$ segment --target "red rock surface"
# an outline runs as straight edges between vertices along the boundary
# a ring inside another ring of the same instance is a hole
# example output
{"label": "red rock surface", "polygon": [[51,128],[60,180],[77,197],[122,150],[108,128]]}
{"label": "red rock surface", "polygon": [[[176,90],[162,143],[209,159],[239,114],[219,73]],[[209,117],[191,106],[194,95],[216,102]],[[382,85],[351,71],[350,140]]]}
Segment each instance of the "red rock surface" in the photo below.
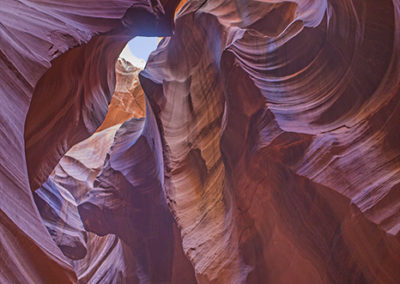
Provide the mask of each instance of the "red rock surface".
{"label": "red rock surface", "polygon": [[196,2],[188,2],[177,17],[175,34],[164,41],[150,59],[141,79],[144,90],[158,119],[165,154],[166,194],[181,230],[184,248],[195,268],[197,280],[203,283],[396,283],[400,282],[399,147],[400,138],[397,129],[400,121],[399,110],[399,1],[295,1],[280,3],[276,1],[209,1],[200,5]]}
{"label": "red rock surface", "polygon": [[[400,171],[399,156],[400,44],[400,3],[395,0],[342,0],[188,1],[176,16],[174,35],[164,38],[140,75],[140,81],[147,99],[146,119],[132,118],[115,103],[109,112],[110,124],[72,149],[57,163],[71,146],[89,136],[103,121],[114,85],[114,67],[116,56],[129,36],[148,29],[160,36],[171,25],[153,15],[163,15],[161,6],[151,7],[149,2],[128,1],[106,2],[21,3],[8,0],[0,15],[0,55],[2,91],[1,96],[0,129],[4,134],[0,140],[1,239],[0,282],[34,283],[73,282],[78,279],[82,282],[179,283],[400,283]],[[34,194],[43,220],[33,203],[29,185],[33,189],[43,186]],[[176,2],[164,4],[167,15],[172,15]],[[20,23],[12,15],[17,8],[26,19]],[[151,12],[152,16],[138,11],[139,6]]]}
{"label": "red rock surface", "polygon": [[69,147],[91,134],[101,123],[104,118],[108,103],[114,87],[114,66],[116,58],[125,43],[134,35],[141,34],[167,35],[170,31],[175,2],[120,0],[112,1],[28,1],[5,0],[1,2],[0,17],[0,84],[1,88],[0,95],[0,189],[1,193],[0,206],[1,234],[0,249],[0,283],[69,283],[77,281],[75,274],[46,230],[34,204],[31,190],[40,186]]}
{"label": "red rock surface", "polygon": [[103,122],[97,130],[100,131],[116,124],[124,122],[131,118],[140,118],[145,117],[145,96],[138,80],[138,75],[141,69],[132,65],[132,64],[123,59],[119,59],[116,64],[116,84],[113,96],[109,105],[107,114]]}
{"label": "red rock surface", "polygon": [[167,204],[163,189],[163,165],[160,139],[155,120],[151,112],[147,114],[146,123],[143,117],[129,119],[129,117],[144,115],[145,106],[138,104],[140,93],[144,97],[143,91],[138,83],[137,70],[129,63],[119,59],[116,65],[118,83],[111,102],[109,112],[102,126],[111,125],[71,148],[60,161],[49,178],[34,194],[36,203],[45,224],[53,239],[73,265],[80,282],[85,283],[169,283],[195,283],[194,271],[183,252],[180,235]]}

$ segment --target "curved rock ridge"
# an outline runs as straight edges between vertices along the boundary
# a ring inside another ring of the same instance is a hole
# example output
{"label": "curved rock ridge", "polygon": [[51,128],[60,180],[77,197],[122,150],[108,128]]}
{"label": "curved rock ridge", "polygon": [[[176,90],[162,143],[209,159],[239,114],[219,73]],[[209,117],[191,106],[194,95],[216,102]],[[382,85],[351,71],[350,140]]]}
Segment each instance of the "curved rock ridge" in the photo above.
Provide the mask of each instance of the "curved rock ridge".
{"label": "curved rock ridge", "polygon": [[[156,1],[150,2],[141,0],[132,2],[120,21],[116,21],[105,33],[97,35],[99,30],[89,34],[94,37],[87,43],[77,46],[88,41],[81,40],[73,43],[70,47],[75,47],[52,61],[52,65],[40,79],[35,86],[34,92],[26,119],[25,128],[25,144],[31,188],[36,189],[42,184],[57,163],[70,147],[90,136],[104,120],[115,85],[115,63],[123,47],[135,35],[160,36],[171,34],[173,9],[177,1],[165,1],[164,6],[162,2]],[[43,109],[43,105],[48,105],[47,109]],[[44,139],[46,140],[46,144],[40,142]],[[78,31],[83,28],[79,26]]]}
{"label": "curved rock ridge", "polygon": [[81,283],[195,283],[194,272],[182,250],[180,235],[167,205],[163,189],[163,172],[160,137],[151,110],[146,117],[128,119],[123,124],[119,123],[126,118],[144,115],[145,106],[140,106],[139,94],[144,101],[144,94],[138,83],[138,70],[123,60],[119,60],[116,65],[117,71],[117,86],[110,105],[110,110],[102,126],[112,126],[98,131],[90,137],[71,148],[60,161],[49,178],[35,193],[35,200],[45,224],[56,243],[70,260]]}
{"label": "curved rock ridge", "polygon": [[[0,189],[2,196],[0,200],[0,283],[275,283],[400,283],[400,277],[400,156],[398,127],[400,120],[400,42],[400,2],[396,0],[243,0],[187,1],[176,16],[173,36],[163,39],[139,76],[144,94],[139,104],[125,104],[137,87],[128,82],[139,72],[123,61],[115,62],[124,44],[134,35],[165,35],[171,33],[176,5],[186,1],[131,0],[103,1],[43,1],[5,0],[0,11],[0,103]],[[116,95],[106,118],[107,108],[116,82]]]}
{"label": "curved rock ridge", "polygon": [[71,259],[81,259],[87,254],[86,240],[87,236],[85,231],[77,209],[77,205],[74,198],[69,191],[62,187],[58,186],[50,176],[47,181],[35,192],[34,197],[35,201],[45,225],[56,244],[60,247],[65,256]]}
{"label": "curved rock ridge", "polygon": [[[1,239],[0,250],[0,283],[67,283],[76,282],[76,275],[44,227],[33,200],[30,188],[36,189],[46,180],[59,159],[69,147],[91,134],[102,123],[114,86],[114,65],[118,54],[126,41],[137,34],[162,36],[171,33],[175,1],[120,0],[115,1],[40,1],[6,0],[1,2],[0,17],[0,122],[0,189],[2,198],[0,200]],[[94,56],[100,52],[102,56]]]}
{"label": "curved rock ridge", "polygon": [[[44,222],[55,242],[63,252],[73,267],[80,283],[122,283],[133,283],[137,278],[135,272],[134,260],[131,253],[116,235],[98,236],[85,230],[77,208],[77,203],[91,190],[95,178],[102,168],[107,153],[112,145],[115,134],[121,125],[118,125],[96,133],[89,138],[79,143],[69,150],[56,167],[48,180],[34,194],[35,200]],[[78,218],[73,218],[76,214]]]}
{"label": "curved rock ridge", "polygon": [[34,194],[36,204],[47,228],[55,241],[73,266],[80,283],[96,283],[103,281],[110,283],[119,283],[123,280],[129,281],[136,278],[132,267],[130,250],[126,250],[117,236],[111,235],[100,237],[85,230],[77,208],[78,203],[92,188],[95,177],[102,169],[106,155],[112,145],[115,134],[121,125],[116,125],[96,133],[89,138],[72,147],[60,161],[49,178]]}
{"label": "curved rock ridge", "polygon": [[96,178],[92,188],[78,206],[79,213],[86,229],[101,236],[112,233],[120,237],[132,250],[136,265],[136,274],[140,283],[195,283],[193,268],[182,251],[180,237],[166,201],[163,186],[164,182],[163,163],[161,143],[156,122],[151,110],[147,108],[146,119],[139,119],[133,118],[122,124],[115,136],[114,142],[106,158],[103,169]]}
{"label": "curved rock ridge", "polygon": [[144,94],[138,79],[138,74],[142,70],[124,59],[117,59],[116,68],[116,86],[110,103],[107,114],[103,122],[96,131],[100,131],[116,124],[122,123],[131,118],[138,118],[145,117],[145,99]]}
{"label": "curved rock ridge", "polygon": [[[180,234],[168,209],[161,185],[162,175],[151,178],[145,175],[153,175],[153,164],[147,162],[152,152],[146,149],[146,138],[157,145],[157,139],[149,133],[158,134],[153,118],[153,127],[144,127],[144,119],[133,118],[123,124],[119,124],[96,133],[84,141],[76,145],[63,157],[51,176],[35,193],[35,200],[46,226],[54,240],[71,262],[75,269],[80,283],[155,283],[196,283],[193,269],[182,251]],[[126,165],[127,158],[137,163],[136,167],[126,167],[131,170],[120,175],[118,165]],[[145,160],[131,159],[141,155]],[[97,151],[100,155],[94,155],[92,151]],[[71,193],[63,187],[71,188]],[[143,182],[150,182],[147,187]],[[81,217],[73,218],[79,213]],[[142,132],[146,132],[150,139]]]}
{"label": "curved rock ridge", "polygon": [[330,1],[323,0],[301,1],[221,1],[189,1],[176,17],[174,35],[163,40],[158,49],[152,53],[145,69],[140,75],[142,85],[156,116],[163,143],[167,199],[181,230],[184,250],[194,266],[199,283],[398,283],[400,279],[399,151],[400,139],[398,135],[400,87],[399,1]]}

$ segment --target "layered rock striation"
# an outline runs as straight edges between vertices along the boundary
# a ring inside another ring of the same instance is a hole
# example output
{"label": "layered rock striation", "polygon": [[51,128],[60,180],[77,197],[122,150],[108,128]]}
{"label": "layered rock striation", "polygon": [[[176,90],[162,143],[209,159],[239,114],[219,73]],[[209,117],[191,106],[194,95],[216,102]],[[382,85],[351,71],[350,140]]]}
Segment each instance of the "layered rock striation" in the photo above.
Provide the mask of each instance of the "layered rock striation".
{"label": "layered rock striation", "polygon": [[0,206],[1,233],[0,252],[0,283],[70,283],[76,281],[75,273],[51,238],[44,226],[34,203],[31,190],[38,188],[47,178],[58,161],[71,146],[91,134],[103,121],[115,84],[114,65],[120,51],[128,40],[137,34],[162,36],[171,33],[175,1],[93,1],[28,1],[6,0],[1,2],[0,17],[0,87],[0,189],[1,193]]}
{"label": "layered rock striation", "polygon": [[[43,2],[33,4],[10,1],[1,13],[0,63],[3,67],[0,120],[3,137],[0,141],[1,223],[2,236],[1,243],[0,282],[46,282],[56,281],[94,283],[397,283],[400,279],[399,148],[400,50],[399,2],[394,0],[343,0],[187,1],[176,15],[174,33],[163,39],[139,76],[144,93],[141,101],[124,101],[139,88],[128,81],[138,72],[123,60],[117,64],[117,76],[126,73],[126,80],[118,80],[108,116],[97,133],[66,152],[73,145],[91,135],[103,121],[114,85],[114,63],[129,35],[171,32],[175,2],[137,2],[54,4]],[[28,20],[19,26],[10,14],[19,6],[28,16]],[[31,189],[40,188],[34,194],[41,218],[34,204]],[[31,52],[22,51],[30,40]]]}
{"label": "layered rock striation", "polygon": [[396,129],[400,121],[397,108],[399,104],[399,2],[378,1],[215,1],[187,3],[178,15],[174,35],[164,40],[151,57],[140,80],[157,117],[165,154],[166,192],[170,206],[181,229],[184,249],[194,266],[198,281],[202,283],[396,283],[400,280],[399,205],[399,137]]}
{"label": "layered rock striation", "polygon": [[168,207],[163,189],[164,183],[162,149],[155,119],[150,108],[144,120],[145,108],[144,94],[138,82],[138,69],[122,59],[116,63],[117,86],[110,104],[110,108],[104,122],[95,134],[71,148],[60,161],[49,178],[34,194],[36,203],[45,224],[57,245],[70,260],[81,283],[195,283],[194,270],[184,254],[182,248],[180,234]]}

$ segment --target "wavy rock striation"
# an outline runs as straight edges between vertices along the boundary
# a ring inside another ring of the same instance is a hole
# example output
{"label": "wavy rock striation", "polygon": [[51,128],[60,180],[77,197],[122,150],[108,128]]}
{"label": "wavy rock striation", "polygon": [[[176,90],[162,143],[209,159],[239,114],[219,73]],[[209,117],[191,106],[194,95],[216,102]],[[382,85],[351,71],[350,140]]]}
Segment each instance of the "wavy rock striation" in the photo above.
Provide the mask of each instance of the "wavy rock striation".
{"label": "wavy rock striation", "polygon": [[[124,43],[135,34],[160,35],[171,32],[173,15],[178,1],[144,1],[34,2],[6,0],[0,15],[1,112],[0,166],[1,202],[0,282],[35,283],[72,282],[99,283],[400,283],[400,154],[398,133],[400,96],[400,3],[395,0],[338,0],[188,1],[176,16],[174,34],[162,41],[139,76],[145,95],[140,103],[124,108],[126,95],[132,93],[128,78],[138,71],[122,61],[117,64],[117,77],[126,71],[126,81],[115,79],[114,64]],[[91,135],[103,121],[116,81],[118,94],[100,131],[67,152],[71,146]],[[29,189],[40,188],[35,194],[42,221]],[[146,110],[137,111],[147,97]]]}
{"label": "wavy rock striation", "polygon": [[103,169],[94,181],[93,187],[79,205],[78,210],[86,229],[99,235],[115,234],[131,247],[135,259],[138,279],[140,283],[194,283],[194,275],[193,270],[182,251],[180,237],[168,208],[163,189],[164,176],[160,138],[158,134],[156,122],[150,109],[146,116],[146,120],[133,118],[122,124],[115,136],[114,142],[107,156]]}
{"label": "wavy rock striation", "polygon": [[399,163],[398,108],[400,96],[399,85],[399,1],[242,1],[221,1],[188,2],[177,16],[175,35],[164,40],[151,57],[140,79],[158,120],[165,156],[166,194],[182,233],[183,247],[194,266],[197,279],[203,283],[398,283],[400,279]]}
{"label": "wavy rock striation", "polygon": [[145,123],[144,116],[144,94],[138,83],[137,71],[130,63],[120,60],[116,63],[117,75],[117,87],[112,99],[109,112],[101,127],[109,126],[76,145],[65,154],[49,178],[35,193],[35,200],[45,224],[56,243],[71,261],[80,282],[85,283],[179,283],[195,283],[194,272],[182,250],[180,235],[167,205],[163,189],[163,165],[160,139],[155,120],[150,111],[147,115]]}
{"label": "wavy rock striation", "polygon": [[44,227],[34,203],[31,190],[39,187],[46,179],[64,153],[74,144],[91,134],[103,121],[114,86],[114,67],[115,61],[124,44],[132,37],[139,34],[165,35],[171,32],[175,1],[117,0],[113,1],[28,1],[6,0],[1,2],[0,21],[0,133],[0,189],[1,193],[0,206],[1,234],[0,249],[0,283],[70,283],[76,281],[76,276]]}
{"label": "wavy rock striation", "polygon": [[141,118],[145,117],[145,97],[138,79],[138,75],[141,69],[134,66],[129,62],[123,59],[119,59],[116,64],[116,84],[114,92],[108,108],[107,114],[103,122],[96,131],[100,131],[116,124],[122,123],[132,118]]}

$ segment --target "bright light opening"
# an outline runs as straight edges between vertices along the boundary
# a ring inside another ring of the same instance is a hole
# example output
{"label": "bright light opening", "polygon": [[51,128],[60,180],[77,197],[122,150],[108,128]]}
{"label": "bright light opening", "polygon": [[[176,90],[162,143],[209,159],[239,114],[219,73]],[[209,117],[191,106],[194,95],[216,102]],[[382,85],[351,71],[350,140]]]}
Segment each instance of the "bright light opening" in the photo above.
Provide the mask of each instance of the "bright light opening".
{"label": "bright light opening", "polygon": [[146,63],[151,52],[156,49],[160,38],[154,37],[143,37],[139,36],[134,38],[130,40],[119,56],[130,62],[134,65],[140,68],[144,68],[145,64]]}

